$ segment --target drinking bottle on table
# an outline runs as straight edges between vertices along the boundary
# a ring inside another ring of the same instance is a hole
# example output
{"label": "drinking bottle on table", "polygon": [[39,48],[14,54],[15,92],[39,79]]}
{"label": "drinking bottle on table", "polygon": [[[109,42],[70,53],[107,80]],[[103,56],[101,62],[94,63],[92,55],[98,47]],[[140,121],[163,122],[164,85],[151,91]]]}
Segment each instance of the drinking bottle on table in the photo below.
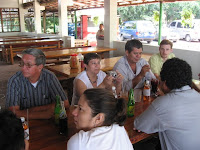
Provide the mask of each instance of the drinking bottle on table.
{"label": "drinking bottle on table", "polygon": [[24,131],[24,138],[27,140],[29,140],[29,128],[27,122],[26,122],[24,117],[20,117],[23,127]]}
{"label": "drinking bottle on table", "polygon": [[133,88],[131,88],[129,92],[129,97],[127,109],[127,116],[130,117],[134,116],[135,105],[134,94]]}
{"label": "drinking bottle on table", "polygon": [[59,126],[60,134],[66,135],[67,137],[68,129],[68,120],[66,112],[64,105],[64,102],[62,101],[60,101],[62,110],[61,111],[59,118]]}
{"label": "drinking bottle on table", "polygon": [[54,111],[55,120],[55,124],[58,125],[59,125],[59,120],[60,114],[62,110],[62,108],[60,102],[60,96],[58,95],[56,95],[56,103]]}
{"label": "drinking bottle on table", "polygon": [[149,100],[150,98],[150,93],[151,89],[149,80],[146,80],[144,85],[143,94],[143,98],[144,102],[145,100]]}

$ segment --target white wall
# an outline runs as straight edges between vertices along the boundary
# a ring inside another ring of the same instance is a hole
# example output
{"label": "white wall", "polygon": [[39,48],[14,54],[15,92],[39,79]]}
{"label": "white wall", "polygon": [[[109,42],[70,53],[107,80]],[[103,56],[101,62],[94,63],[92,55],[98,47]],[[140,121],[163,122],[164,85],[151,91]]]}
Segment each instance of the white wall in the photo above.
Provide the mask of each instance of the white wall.
{"label": "white wall", "polygon": [[18,8],[18,0],[0,0],[0,7],[3,8]]}
{"label": "white wall", "polygon": [[[182,59],[186,61],[190,64],[192,68],[193,78],[198,80],[199,79],[198,75],[200,72],[200,65],[199,67],[200,61],[200,52],[196,51],[188,50],[177,49],[173,49],[173,52],[176,56],[177,57]],[[112,52],[114,57],[119,56],[123,56],[125,52],[125,41],[114,41],[113,44],[113,48],[115,48],[118,50]],[[146,44],[143,44],[143,49],[144,53],[150,53],[155,54],[153,53],[158,53],[158,46],[154,46]]]}

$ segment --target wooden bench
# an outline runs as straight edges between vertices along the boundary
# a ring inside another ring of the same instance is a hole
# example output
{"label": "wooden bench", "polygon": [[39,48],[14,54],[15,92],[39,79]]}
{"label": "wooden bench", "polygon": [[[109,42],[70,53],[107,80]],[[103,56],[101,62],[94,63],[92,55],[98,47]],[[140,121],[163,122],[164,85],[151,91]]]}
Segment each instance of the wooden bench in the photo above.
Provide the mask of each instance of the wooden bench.
{"label": "wooden bench", "polygon": [[47,41],[49,40],[45,41],[45,40],[43,41],[32,42],[22,43],[17,43],[7,44],[5,48],[3,48],[3,53],[2,51],[3,59],[7,62],[11,61],[9,62],[12,64],[14,64],[14,58],[17,54],[17,53],[21,52],[26,49],[29,48],[35,48],[45,50],[56,48],[61,48],[62,42],[61,40],[56,40],[52,41],[54,40]]}

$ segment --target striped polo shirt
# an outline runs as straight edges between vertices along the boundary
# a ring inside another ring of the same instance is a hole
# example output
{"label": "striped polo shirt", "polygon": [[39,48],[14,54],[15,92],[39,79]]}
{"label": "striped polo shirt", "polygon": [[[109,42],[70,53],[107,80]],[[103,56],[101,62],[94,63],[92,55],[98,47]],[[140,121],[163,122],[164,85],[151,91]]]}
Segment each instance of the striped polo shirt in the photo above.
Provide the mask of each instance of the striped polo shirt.
{"label": "striped polo shirt", "polygon": [[35,87],[30,83],[28,79],[24,77],[21,71],[18,72],[10,78],[10,79],[7,86],[6,103],[6,107],[15,106],[20,106],[20,109],[24,109],[32,107],[45,105],[53,103],[56,99],[56,95],[60,95],[62,101],[63,100],[67,100],[67,97],[60,83],[54,74],[48,70],[43,68],[36,87]]}

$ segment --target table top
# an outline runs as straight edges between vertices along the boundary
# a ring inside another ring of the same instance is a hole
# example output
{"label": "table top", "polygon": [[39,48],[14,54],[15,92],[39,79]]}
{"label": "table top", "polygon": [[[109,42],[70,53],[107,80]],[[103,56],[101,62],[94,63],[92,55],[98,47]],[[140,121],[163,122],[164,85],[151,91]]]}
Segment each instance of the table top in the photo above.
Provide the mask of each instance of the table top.
{"label": "table top", "polygon": [[116,50],[115,48],[101,47],[86,47],[82,48],[77,48],[69,49],[71,48],[67,49],[63,49],[58,51],[57,49],[49,51],[44,51],[44,53],[47,59],[48,58],[56,58],[70,56],[71,54],[78,53],[76,54],[80,53],[83,54],[92,53],[96,52],[94,53],[99,53],[111,51]]}
{"label": "table top", "polygon": [[[75,77],[82,71],[80,67],[80,64],[78,69],[71,69],[69,64],[64,64],[62,65],[46,66],[46,68],[58,75],[59,75],[69,78]],[[101,70],[105,72],[108,71],[112,70],[115,64],[122,56],[120,56],[118,57],[106,58],[101,60]],[[142,58],[143,58],[148,61],[152,54],[144,54],[146,53],[142,54]]]}
{"label": "table top", "polygon": [[48,37],[44,37],[38,38],[40,37],[36,38],[38,37],[34,38],[24,37],[21,37],[13,39],[7,38],[0,38],[0,42],[2,42],[6,44],[6,42],[10,42],[21,41],[28,41],[35,40],[39,40],[50,39]]}
{"label": "table top", "polygon": [[[67,145],[67,141],[69,140],[71,136],[78,132],[73,121],[73,117],[71,113],[69,111],[68,114],[68,134],[66,137],[62,135],[59,134],[58,127],[55,126],[53,121],[51,120],[33,120],[29,121],[30,139],[30,150],[53,150],[57,149],[61,150],[62,149],[66,149]],[[135,107],[135,113],[134,117],[130,117],[125,121],[125,125],[124,125],[129,137],[132,144],[136,143],[148,137],[152,136],[152,134],[147,134],[142,132],[138,132],[132,129],[134,128],[133,124],[135,117],[139,116],[151,103],[154,99],[152,97],[150,101],[146,101],[136,102]]]}

